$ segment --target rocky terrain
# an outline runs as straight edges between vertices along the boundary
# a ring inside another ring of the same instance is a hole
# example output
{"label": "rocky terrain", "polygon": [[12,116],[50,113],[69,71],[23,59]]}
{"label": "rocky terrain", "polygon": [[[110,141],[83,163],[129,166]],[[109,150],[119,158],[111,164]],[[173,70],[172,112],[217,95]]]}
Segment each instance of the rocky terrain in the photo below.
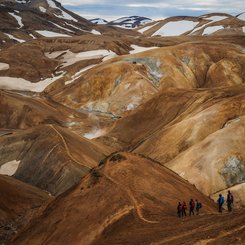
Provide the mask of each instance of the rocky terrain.
{"label": "rocky terrain", "polygon": [[[234,16],[223,13],[216,13],[195,17],[173,17],[148,23],[136,15],[102,25],[100,20],[91,22],[65,9],[59,2],[51,0],[6,1],[2,0],[0,4],[0,193],[0,244],[184,244],[244,244],[245,172],[244,138],[245,130],[245,24],[244,13]],[[202,201],[203,207],[199,216],[180,219],[176,216],[176,207],[179,200],[188,202],[192,198]],[[226,194],[230,189],[235,197],[234,212],[218,214],[216,201],[220,193]],[[132,30],[126,29],[129,22],[133,25],[145,25]]]}

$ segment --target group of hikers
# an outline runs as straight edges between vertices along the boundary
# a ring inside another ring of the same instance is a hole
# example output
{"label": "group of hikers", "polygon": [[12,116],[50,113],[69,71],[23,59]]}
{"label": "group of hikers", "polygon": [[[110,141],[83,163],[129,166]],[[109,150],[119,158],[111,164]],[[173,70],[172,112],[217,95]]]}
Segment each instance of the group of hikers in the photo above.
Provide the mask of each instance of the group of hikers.
{"label": "group of hikers", "polygon": [[[234,200],[234,198],[231,192],[228,189],[227,198],[226,200],[228,212],[231,212],[232,211],[232,207]],[[219,197],[217,201],[218,205],[218,209],[220,213],[222,213],[223,207],[223,205],[225,201],[224,196],[221,195],[223,194],[219,194]]]}
{"label": "group of hikers", "polygon": [[[199,215],[199,211],[202,207],[201,201],[200,203],[196,198],[196,201],[195,201],[192,199],[190,199],[189,204],[189,216],[194,215],[195,215],[194,210],[196,213],[196,215]],[[186,212],[187,208],[187,206],[185,202],[186,201],[181,202],[183,203],[179,202],[177,208],[177,213],[179,218],[182,217],[187,216]]]}
{"label": "group of hikers", "polygon": [[[194,215],[199,215],[199,212],[202,207],[202,203],[196,199],[195,201],[192,199],[190,199],[189,204],[189,216]],[[177,214],[179,218],[182,217],[187,216],[186,212],[187,208],[186,202],[184,200],[181,204],[181,202],[178,203],[177,208]],[[234,200],[234,198],[231,192],[229,190],[228,192],[226,202],[228,211],[230,212],[232,211],[232,207]],[[217,201],[218,205],[218,209],[220,213],[222,213],[223,207],[224,202],[225,204],[225,200],[221,193],[220,195],[219,193],[219,197]]]}

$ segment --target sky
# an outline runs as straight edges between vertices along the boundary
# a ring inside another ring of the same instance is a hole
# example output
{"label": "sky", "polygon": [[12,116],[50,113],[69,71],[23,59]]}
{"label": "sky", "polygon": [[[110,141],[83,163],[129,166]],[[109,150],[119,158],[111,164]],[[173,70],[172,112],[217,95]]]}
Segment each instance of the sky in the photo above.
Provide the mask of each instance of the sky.
{"label": "sky", "polygon": [[129,0],[58,0],[63,6],[87,19],[98,18],[98,17],[103,18],[107,20],[114,20],[120,17],[136,15],[148,17],[154,19],[154,20],[166,18],[166,17],[183,15],[192,16],[198,16],[203,14],[212,13],[227,13],[235,15],[245,11],[245,0],[133,0],[135,1]]}

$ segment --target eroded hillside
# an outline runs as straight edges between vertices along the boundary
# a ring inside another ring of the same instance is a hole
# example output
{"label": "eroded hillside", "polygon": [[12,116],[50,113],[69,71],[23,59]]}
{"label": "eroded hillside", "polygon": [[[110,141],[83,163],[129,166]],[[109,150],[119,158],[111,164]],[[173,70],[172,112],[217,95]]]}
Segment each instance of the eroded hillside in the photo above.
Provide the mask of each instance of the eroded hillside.
{"label": "eroded hillside", "polygon": [[[173,17],[149,23],[133,30],[122,29],[109,25],[96,25],[69,11],[56,1],[51,0],[25,1],[4,1],[0,2],[0,178],[1,209],[0,243],[25,244],[194,244],[244,244],[245,168],[244,142],[245,130],[245,56],[244,13],[236,16],[225,14],[209,14],[197,17]],[[179,201],[188,201],[196,197],[203,205],[200,216],[181,219],[176,218],[176,206]],[[220,193],[226,194],[230,189],[235,197],[234,212],[218,215],[215,203]]]}

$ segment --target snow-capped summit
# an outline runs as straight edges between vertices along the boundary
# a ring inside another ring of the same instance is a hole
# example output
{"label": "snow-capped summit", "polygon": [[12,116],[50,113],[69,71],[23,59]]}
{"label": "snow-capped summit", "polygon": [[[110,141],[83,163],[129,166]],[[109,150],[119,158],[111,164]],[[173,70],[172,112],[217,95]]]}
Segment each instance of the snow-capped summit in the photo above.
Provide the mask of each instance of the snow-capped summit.
{"label": "snow-capped summit", "polygon": [[132,16],[128,17],[123,17],[113,21],[111,21],[107,24],[110,25],[117,26],[119,27],[132,29],[133,28],[144,26],[144,25],[153,21],[152,19],[146,17],[136,16]]}
{"label": "snow-capped summit", "polygon": [[90,23],[91,22],[95,24],[106,24],[109,22],[107,20],[100,18],[93,18],[95,19],[90,19]]}

